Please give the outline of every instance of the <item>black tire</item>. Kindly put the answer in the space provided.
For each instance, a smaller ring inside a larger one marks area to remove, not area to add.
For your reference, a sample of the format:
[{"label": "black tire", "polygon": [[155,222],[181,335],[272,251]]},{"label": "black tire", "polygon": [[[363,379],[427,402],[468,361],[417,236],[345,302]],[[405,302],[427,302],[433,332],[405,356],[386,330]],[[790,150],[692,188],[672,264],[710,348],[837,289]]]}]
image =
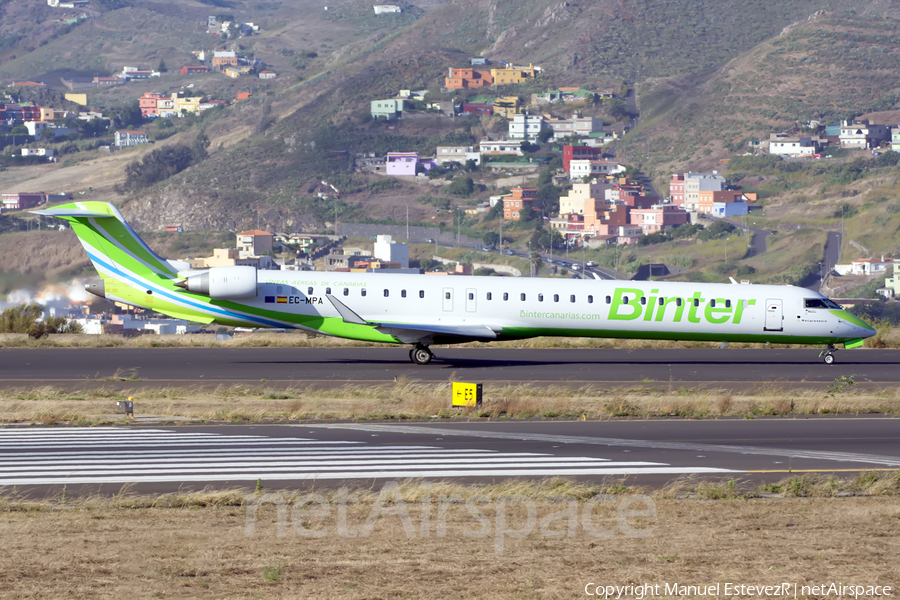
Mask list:
[{"label": "black tire", "polygon": [[410,358],[413,363],[419,365],[427,365],[433,360],[433,353],[426,347],[414,347],[410,352]]}]

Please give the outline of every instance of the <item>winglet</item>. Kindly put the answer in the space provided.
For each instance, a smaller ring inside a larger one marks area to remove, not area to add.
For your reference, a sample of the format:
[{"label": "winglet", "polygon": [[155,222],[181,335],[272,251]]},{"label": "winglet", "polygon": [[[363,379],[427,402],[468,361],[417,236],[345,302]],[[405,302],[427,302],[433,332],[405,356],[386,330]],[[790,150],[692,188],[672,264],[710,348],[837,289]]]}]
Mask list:
[{"label": "winglet", "polygon": [[345,305],[339,301],[336,297],[330,294],[326,294],[326,296],[338,312],[345,323],[364,325],[369,325],[369,323],[367,322]]},{"label": "winglet", "polygon": [[734,279],[733,277],[729,277],[729,281],[730,280],[732,284],[737,285],[739,285],[739,282]]}]

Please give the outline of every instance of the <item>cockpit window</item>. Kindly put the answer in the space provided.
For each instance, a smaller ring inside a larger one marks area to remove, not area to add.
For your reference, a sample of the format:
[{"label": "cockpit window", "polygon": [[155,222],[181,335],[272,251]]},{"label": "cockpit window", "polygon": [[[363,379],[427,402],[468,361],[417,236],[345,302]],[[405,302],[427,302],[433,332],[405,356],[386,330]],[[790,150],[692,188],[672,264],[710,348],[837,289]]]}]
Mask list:
[{"label": "cockpit window", "polygon": [[805,308],[810,309],[842,309],[839,305],[832,301],[826,298],[809,298],[805,300]]}]

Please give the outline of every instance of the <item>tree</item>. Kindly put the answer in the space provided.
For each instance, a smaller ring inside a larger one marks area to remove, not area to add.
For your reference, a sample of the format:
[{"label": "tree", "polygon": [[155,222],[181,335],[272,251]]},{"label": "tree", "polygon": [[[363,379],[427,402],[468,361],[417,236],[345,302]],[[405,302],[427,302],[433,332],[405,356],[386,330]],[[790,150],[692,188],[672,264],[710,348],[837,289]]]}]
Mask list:
[{"label": "tree", "polygon": [[532,252],[530,256],[530,266],[531,276],[537,276],[540,270],[543,266],[543,262],[540,256],[537,252]]},{"label": "tree", "polygon": [[482,239],[483,243],[488,246],[500,246],[500,235],[496,232],[487,232]]},{"label": "tree", "polygon": [[11,135],[29,135],[29,131],[27,127],[22,124],[14,126],[10,132]]},{"label": "tree", "polygon": [[143,120],[143,118],[138,101],[134,100],[121,109],[118,116],[119,123],[123,126],[135,126],[141,124]]},{"label": "tree", "polygon": [[23,304],[4,309],[0,316],[0,333],[25,333],[36,339],[50,334],[63,333],[82,333],[81,327],[76,323],[69,323],[65,317],[49,317],[43,318],[43,308],[36,304]]},{"label": "tree", "polygon": [[167,72],[168,70],[166,65],[163,59],[161,58],[158,65],[157,70],[158,72],[163,73]]},{"label": "tree", "polygon": [[445,189],[446,192],[459,197],[469,197],[475,190],[473,178],[462,174],[455,177],[451,183]]},{"label": "tree", "polygon": [[38,137],[42,141],[46,142],[50,142],[55,141],[56,137],[55,133],[53,129],[49,127],[44,127],[46,128],[42,129]]},{"label": "tree", "polygon": [[616,98],[611,101],[609,105],[609,115],[617,121],[622,120],[630,116],[626,103],[621,98]]}]

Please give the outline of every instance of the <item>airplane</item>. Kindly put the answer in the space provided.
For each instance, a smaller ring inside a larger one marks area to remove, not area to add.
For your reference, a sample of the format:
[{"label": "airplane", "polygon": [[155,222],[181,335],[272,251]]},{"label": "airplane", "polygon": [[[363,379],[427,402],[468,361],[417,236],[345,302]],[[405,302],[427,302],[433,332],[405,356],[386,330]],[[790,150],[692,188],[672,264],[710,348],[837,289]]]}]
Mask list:
[{"label": "airplane", "polygon": [[224,266],[195,271],[187,262],[163,259],[140,238],[113,204],[85,201],[31,212],[68,220],[102,280],[85,286],[88,291],[101,297],[195,322],[257,328],[290,328],[356,340],[410,345],[410,361],[423,366],[433,361],[432,345],[526,339],[538,336],[564,336],[633,339],[826,345],[819,356],[832,365],[837,343],[853,349],[875,333],[873,328],[818,292],[789,285],[772,285],[603,280],[565,280],[545,278],[518,278],[261,270],[251,266]]}]

